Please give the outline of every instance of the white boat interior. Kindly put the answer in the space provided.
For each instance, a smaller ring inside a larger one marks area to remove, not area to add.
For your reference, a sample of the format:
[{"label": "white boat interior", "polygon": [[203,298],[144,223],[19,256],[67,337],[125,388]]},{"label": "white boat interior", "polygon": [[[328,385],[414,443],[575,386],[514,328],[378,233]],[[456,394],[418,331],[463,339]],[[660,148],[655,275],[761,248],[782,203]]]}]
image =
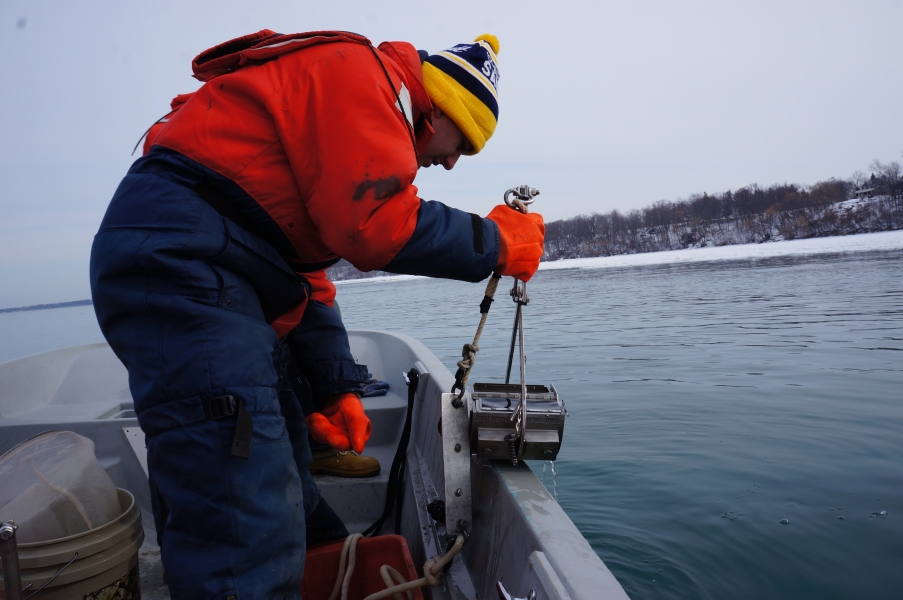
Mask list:
[{"label": "white boat interior", "polygon": [[[599,600],[628,598],[621,586],[532,471],[522,461],[515,467],[507,460],[490,461],[473,457],[471,464],[473,511],[473,533],[439,588],[426,588],[424,595],[436,599],[489,599],[499,597],[497,582],[501,581],[513,598]],[[141,554],[142,598],[169,598],[162,581],[147,484],[144,443],[129,391],[127,372],[106,343],[100,343],[56,350],[0,364],[0,453],[41,432],[53,429],[71,430],[94,441],[97,457],[117,487],[129,490],[138,499],[147,536]],[[365,452],[379,459],[383,467],[380,475],[362,479],[316,476],[322,494],[345,522],[350,532],[362,531],[379,518],[384,508],[389,470],[401,436],[408,400],[403,373],[415,368],[420,373],[408,450],[400,533],[407,539],[415,564],[422,565],[427,558],[445,553],[446,541],[444,526],[433,521],[425,506],[444,497],[442,444],[438,429],[441,393],[449,391],[455,378],[424,345],[411,337],[380,331],[350,331],[352,354],[378,378],[390,383],[389,395],[363,399],[374,432]],[[393,533],[395,517],[388,518],[382,532]]]}]

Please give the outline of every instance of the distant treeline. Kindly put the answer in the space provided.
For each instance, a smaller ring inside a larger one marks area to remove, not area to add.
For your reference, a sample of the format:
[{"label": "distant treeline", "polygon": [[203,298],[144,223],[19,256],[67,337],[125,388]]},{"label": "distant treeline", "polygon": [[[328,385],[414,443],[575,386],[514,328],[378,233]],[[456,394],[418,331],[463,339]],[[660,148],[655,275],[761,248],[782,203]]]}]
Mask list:
[{"label": "distant treeline", "polygon": [[712,245],[722,245],[859,233],[903,228],[903,170],[899,162],[883,163],[876,160],[870,165],[871,177],[857,171],[850,179],[831,179],[808,186],[784,183],[764,187],[754,184],[736,190],[710,195],[706,193],[675,201],[661,200],[647,207],[622,213],[616,210],[606,214],[583,215],[546,224],[546,245],[543,260],[649,252]]}]

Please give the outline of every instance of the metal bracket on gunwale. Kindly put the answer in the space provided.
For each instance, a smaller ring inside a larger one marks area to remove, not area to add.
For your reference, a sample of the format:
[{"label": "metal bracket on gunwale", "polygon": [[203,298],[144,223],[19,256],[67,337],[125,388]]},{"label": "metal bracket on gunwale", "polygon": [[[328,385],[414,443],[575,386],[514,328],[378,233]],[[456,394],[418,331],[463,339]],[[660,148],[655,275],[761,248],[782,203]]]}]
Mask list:
[{"label": "metal bracket on gunwale", "polygon": [[458,395],[453,393],[442,393],[441,398],[441,408],[442,412],[441,433],[443,452],[445,489],[445,520],[447,535],[463,534],[468,535],[472,530],[471,474],[470,467],[471,456],[469,438],[469,397],[465,396],[466,402],[455,408],[454,401]]}]

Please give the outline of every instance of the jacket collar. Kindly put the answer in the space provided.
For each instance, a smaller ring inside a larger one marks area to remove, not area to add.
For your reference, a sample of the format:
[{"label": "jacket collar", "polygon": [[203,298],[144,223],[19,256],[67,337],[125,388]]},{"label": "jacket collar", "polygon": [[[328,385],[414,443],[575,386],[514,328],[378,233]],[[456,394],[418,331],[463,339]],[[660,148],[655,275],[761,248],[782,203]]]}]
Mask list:
[{"label": "jacket collar", "polygon": [[411,44],[404,42],[384,42],[377,46],[379,50],[398,64],[405,73],[405,82],[410,91],[414,113],[413,117],[415,123],[424,115],[431,114],[433,106],[426,91],[422,73],[421,59],[415,48]]},{"label": "jacket collar", "polygon": [[403,70],[405,82],[410,92],[413,111],[413,119],[417,153],[421,154],[434,134],[431,122],[433,105],[426,91],[423,77],[421,56],[411,44],[404,42],[383,42],[378,47],[379,51],[389,57]]}]

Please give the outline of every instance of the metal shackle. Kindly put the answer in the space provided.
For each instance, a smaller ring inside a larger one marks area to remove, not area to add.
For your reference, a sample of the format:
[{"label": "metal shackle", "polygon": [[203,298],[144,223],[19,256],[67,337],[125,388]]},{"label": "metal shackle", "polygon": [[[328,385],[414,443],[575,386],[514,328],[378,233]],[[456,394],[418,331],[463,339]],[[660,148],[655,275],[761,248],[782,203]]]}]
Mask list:
[{"label": "metal shackle", "polygon": [[533,203],[536,196],[540,194],[539,190],[526,185],[522,185],[507,190],[504,195],[504,201],[509,207],[522,212],[526,212],[526,206]]}]

